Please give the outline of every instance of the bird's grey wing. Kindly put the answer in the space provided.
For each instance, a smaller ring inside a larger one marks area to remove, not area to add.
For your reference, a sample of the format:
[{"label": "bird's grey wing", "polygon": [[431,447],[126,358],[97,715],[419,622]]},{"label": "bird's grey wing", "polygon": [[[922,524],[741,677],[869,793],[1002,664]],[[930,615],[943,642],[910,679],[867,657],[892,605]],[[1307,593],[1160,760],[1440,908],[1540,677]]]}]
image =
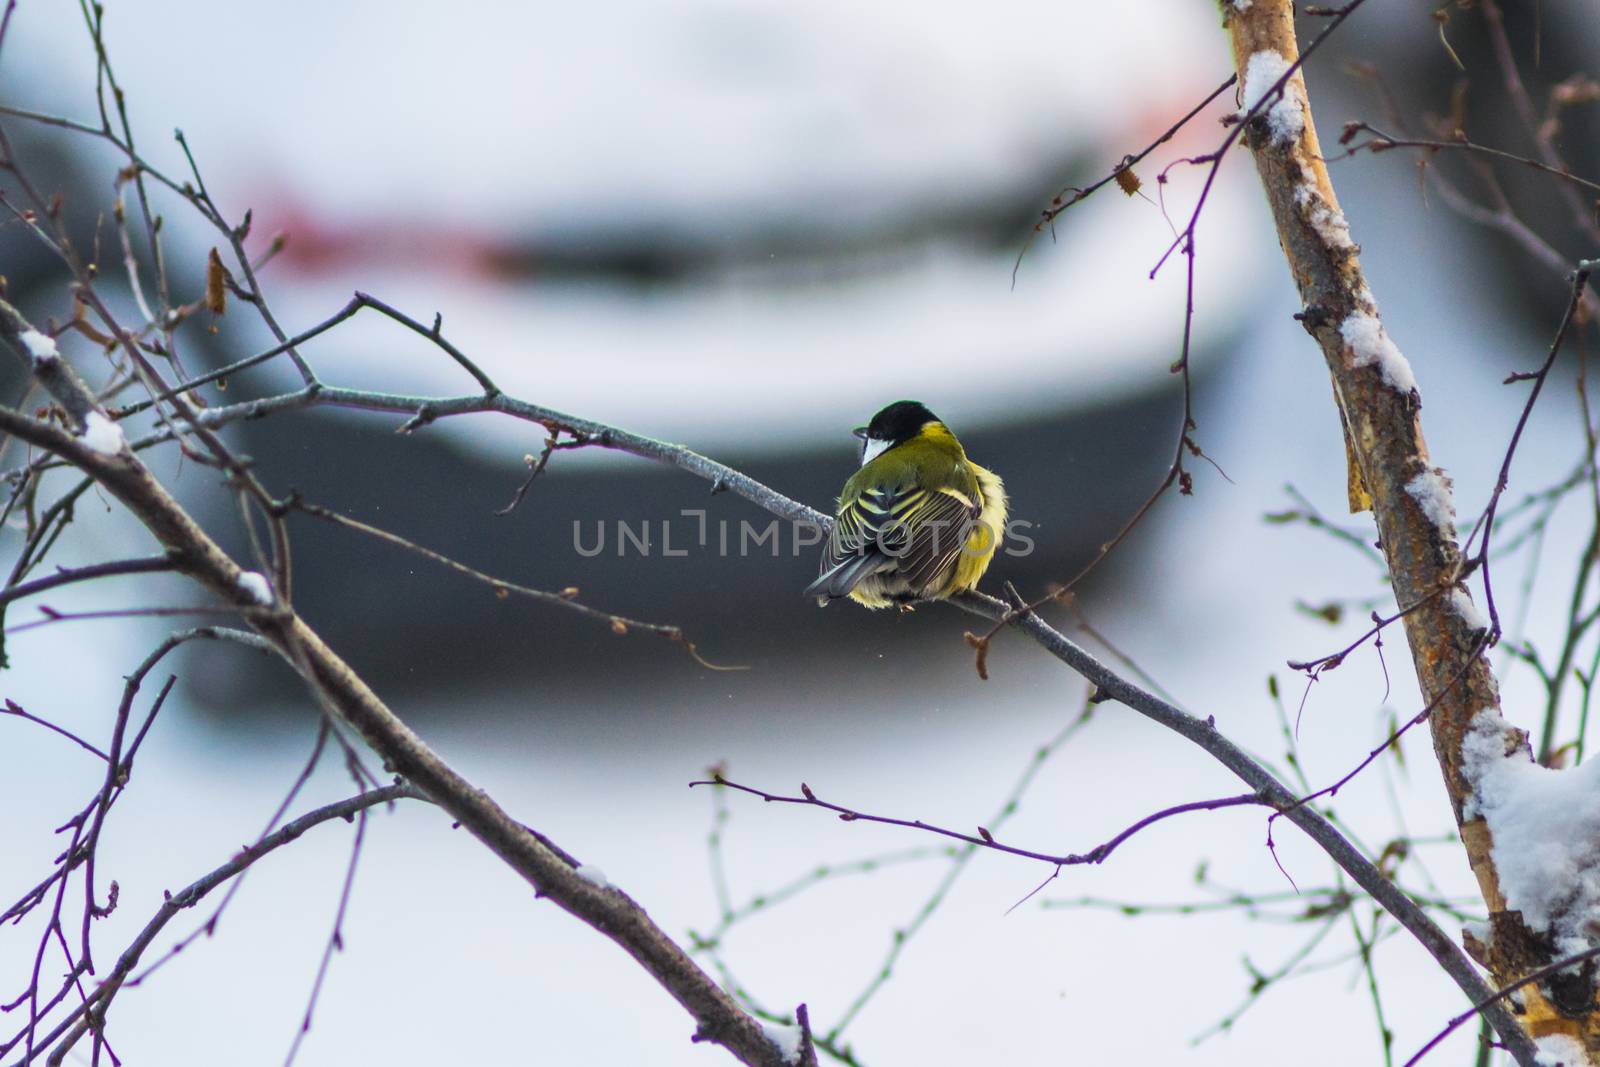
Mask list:
[{"label": "bird's grey wing", "polygon": [[928,493],[906,520],[907,526],[916,531],[900,556],[897,570],[913,590],[921,590],[929,586],[954,561],[965,545],[971,524],[981,512],[981,505],[957,490],[942,489]]},{"label": "bird's grey wing", "polygon": [[867,488],[852,501],[839,509],[830,535],[822,550],[818,578],[804,589],[803,596],[845,597],[864,579],[875,573],[892,568],[907,541],[906,525],[901,518],[925,496],[922,490],[914,486],[876,486]]}]

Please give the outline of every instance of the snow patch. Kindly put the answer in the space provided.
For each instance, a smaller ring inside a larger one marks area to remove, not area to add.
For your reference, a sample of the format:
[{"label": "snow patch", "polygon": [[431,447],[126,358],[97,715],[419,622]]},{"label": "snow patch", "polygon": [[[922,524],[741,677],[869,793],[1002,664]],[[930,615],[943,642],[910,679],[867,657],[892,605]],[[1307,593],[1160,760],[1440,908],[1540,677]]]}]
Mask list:
[{"label": "snow patch", "polygon": [[1353,251],[1356,247],[1350,235],[1348,223],[1342,213],[1328,204],[1314,183],[1304,181],[1295,190],[1295,203],[1302,211],[1304,218],[1323,241],[1331,247],[1342,250]]},{"label": "snow patch", "polygon": [[273,596],[271,587],[267,578],[259,572],[253,571],[243,571],[237,580],[237,586],[256,603],[264,606],[273,604]]},{"label": "snow patch", "polygon": [[[1252,54],[1247,61],[1240,116],[1248,115],[1269,93],[1290,69],[1290,63],[1277,50],[1265,49]],[[1278,99],[1266,109],[1265,116],[1273,144],[1287,144],[1298,138],[1304,129],[1305,118],[1299,100],[1292,96],[1286,84],[1278,95]]]},{"label": "snow patch", "polygon": [[1408,362],[1389,338],[1375,315],[1359,310],[1346,317],[1340,327],[1341,336],[1352,352],[1350,363],[1352,367],[1376,365],[1388,385],[1399,392],[1408,393],[1417,389],[1416,380]]},{"label": "snow patch", "polygon": [[1248,11],[1252,6],[1253,0],[1229,0],[1233,9],[1241,13]]},{"label": "snow patch", "polygon": [[802,1030],[797,1026],[779,1024],[768,1021],[762,1021],[763,1032],[767,1038],[779,1051],[785,1063],[798,1064],[801,1057],[803,1037]]},{"label": "snow patch", "polygon": [[78,438],[89,449],[101,455],[114,456],[122,452],[126,446],[125,436],[121,427],[97,410],[91,410],[85,417],[85,428]]},{"label": "snow patch", "polygon": [[1597,943],[1593,927],[1600,918],[1600,760],[1586,762],[1570,770],[1552,770],[1532,762],[1524,744],[1506,755],[1509,728],[1496,709],[1484,708],[1474,717],[1462,746],[1462,774],[1472,793],[1463,815],[1484,818],[1493,837],[1491,856],[1508,909],[1518,911],[1532,931],[1551,933],[1559,956],[1582,952]]},{"label": "snow patch", "polygon": [[18,340],[27,351],[35,362],[49,362],[59,358],[59,351],[53,338],[36,330],[30,329],[21,332],[18,336]]},{"label": "snow patch", "polygon": [[1569,1035],[1561,1034],[1552,1034],[1534,1039],[1537,1053],[1535,1062],[1542,1067],[1583,1067],[1588,1061],[1586,1052],[1582,1043]]},{"label": "snow patch", "polygon": [[1444,535],[1454,537],[1455,509],[1450,479],[1437,468],[1430,468],[1423,471],[1407,482],[1405,489],[1422,510],[1426,518]]},{"label": "snow patch", "polygon": [[601,868],[587,864],[581,864],[574,869],[577,876],[600,889],[607,889],[612,887]]},{"label": "snow patch", "polygon": [[1477,631],[1487,630],[1489,626],[1487,621],[1466,592],[1458,588],[1451,591],[1449,603],[1455,612],[1470,629]]}]

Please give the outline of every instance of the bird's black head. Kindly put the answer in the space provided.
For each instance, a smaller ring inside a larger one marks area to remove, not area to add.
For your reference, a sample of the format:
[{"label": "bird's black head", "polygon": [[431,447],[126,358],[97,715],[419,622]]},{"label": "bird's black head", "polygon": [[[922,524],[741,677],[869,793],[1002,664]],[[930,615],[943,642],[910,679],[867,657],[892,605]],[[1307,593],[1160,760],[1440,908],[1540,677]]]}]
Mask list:
[{"label": "bird's black head", "polygon": [[914,401],[902,400],[889,405],[878,412],[866,427],[857,429],[854,433],[865,440],[875,442],[882,442],[889,446],[902,443],[916,436],[923,426],[930,421],[938,421],[936,416],[922,404]]}]

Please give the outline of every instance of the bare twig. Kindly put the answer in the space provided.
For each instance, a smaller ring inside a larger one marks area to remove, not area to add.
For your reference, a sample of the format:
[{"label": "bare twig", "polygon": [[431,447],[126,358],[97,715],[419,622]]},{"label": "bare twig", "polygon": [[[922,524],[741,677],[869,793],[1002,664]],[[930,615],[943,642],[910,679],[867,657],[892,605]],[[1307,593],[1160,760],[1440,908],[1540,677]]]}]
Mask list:
[{"label": "bare twig", "polygon": [[[1557,331],[1544,361],[1537,371],[1526,374],[1514,374],[1505,381],[1529,380],[1534,384],[1520,414],[1502,462],[1495,486],[1478,528],[1482,535],[1478,551],[1471,559],[1481,566],[1484,575],[1485,601],[1490,613],[1491,630],[1498,636],[1499,619],[1492,589],[1489,551],[1498,503],[1509,484],[1510,469],[1523,433],[1546,380],[1573,323],[1593,271],[1600,268],[1600,259],[1579,262],[1571,277],[1570,297]],[[1462,551],[1471,549],[1470,536]]]},{"label": "bare twig", "polygon": [[109,757],[100,749],[63,727],[28,712],[10,698],[5,698],[3,712],[34,723],[67,738],[104,761],[109,761]]},{"label": "bare twig", "polygon": [[1230,74],[1227,79],[1156,139],[1136,153],[1126,155],[1108,174],[1086,187],[1068,186],[1059,192],[1034,226],[1018,255],[1012,271],[1012,284],[1015,288],[1018,270],[1034,238],[1046,228],[1051,228],[1061,215],[1105,186],[1120,179],[1157,148],[1171,140],[1177,133],[1202,111],[1237,82],[1237,74]]},{"label": "bare twig", "polygon": [[974,846],[1024,858],[1038,860],[1059,867],[1102,863],[1122,843],[1150,825],[1176,815],[1197,811],[1268,803],[1256,793],[1183,803],[1165,808],[1141,819],[1106,841],[1083,853],[1051,854],[1007,844],[995,838],[987,828],[981,826],[972,834],[932,824],[919,819],[906,819],[873,814],[820,799],[804,782],[799,796],[776,794],[718,777],[690,782],[689,786],[722,786],[756,796],[767,802],[818,807],[835,813],[843,822],[857,821],[915,829],[961,841]]},{"label": "bare twig", "polygon": [[[1423,909],[1361,853],[1313,805],[1295,806],[1296,797],[1261,765],[1218,730],[1213,719],[1188,714],[1121,677],[1034,614],[1015,616],[1009,624],[1027,635],[1111,698],[1196,744],[1259,794],[1266,805],[1286,810],[1284,817],[1301,829],[1359,885],[1408,930],[1454,982],[1475,1002],[1489,993],[1472,962]],[[1511,1013],[1502,1008],[1490,1022],[1522,1067],[1535,1067],[1535,1051],[1531,1041]],[[1011,612],[1004,602],[973,592],[955,599],[959,608],[995,620]]]},{"label": "bare twig", "polygon": [[[1517,164],[1593,191],[1600,192],[1600,183],[1578,176],[1563,168],[1472,141],[1463,135],[1460,139],[1451,141],[1432,140],[1393,136],[1363,120],[1346,124],[1340,140],[1346,150],[1343,155],[1329,158],[1330,162],[1366,151],[1375,154],[1398,148],[1414,148],[1432,152],[1445,151],[1462,151]],[[1370,134],[1368,140],[1358,141],[1350,140],[1363,133]]]},{"label": "bare twig", "polygon": [[557,594],[536,589],[494,577],[396,534],[346,516],[327,508],[292,497],[286,507],[341,527],[355,531],[396,546],[440,564],[459,574],[490,586],[496,596],[503,597],[513,594],[547,604],[563,607],[592,620],[604,623],[612,632],[621,635],[636,631],[658,635],[683,646],[691,658],[705,668],[720,671],[738,671],[747,667],[715,665],[704,659],[680,626],[646,622],[593,608],[576,600],[578,591],[574,586]]},{"label": "bare twig", "polygon": [[1412,1067],[1463,1023],[1485,1012],[1491,1007],[1518,990],[1574,965],[1600,956],[1600,946],[1595,946],[1545,965],[1498,989],[1474,1003],[1470,1009],[1450,1019],[1446,1026],[1404,1063],[1403,1067]]},{"label": "bare twig", "polygon": [[176,561],[168,554],[107,562],[73,568],[59,568],[55,574],[28,582],[15,584],[0,590],[0,605],[73,583],[115,575],[162,572],[169,572],[176,569]]},{"label": "bare twig", "polygon": [[[119,500],[168,548],[180,551],[183,572],[233,605],[300,675],[322,707],[354,728],[390,766],[441,805],[545,896],[608,936],[632,955],[697,1021],[697,1034],[726,1048],[748,1064],[777,1067],[778,1051],[765,1037],[758,1022],[741,1009],[635,902],[613,887],[599,887],[577,874],[574,867],[436,756],[319,637],[281,596],[263,605],[249,583],[241,581],[244,571],[187,513],[126,447],[113,456],[102,455],[62,430],[0,407],[0,428],[71,460]],[[92,404],[79,381],[57,377],[52,382],[67,404]],[[685,450],[648,442],[691,468],[710,463]],[[738,474],[751,487],[760,484]]]},{"label": "bare twig", "polygon": [[363,808],[356,813],[356,828],[350,850],[350,854],[342,884],[332,931],[324,946],[305,1011],[285,1060],[285,1067],[292,1065],[305,1036],[310,1031],[316,1005],[334,953],[344,948],[343,927],[351,896],[357,864],[359,860],[366,829],[367,809]]},{"label": "bare twig", "polygon": [[190,908],[219,886],[228,882],[264,857],[303,835],[307,830],[334,819],[348,819],[373,806],[403,799],[426,799],[415,787],[402,783],[369,791],[316,809],[297,818],[176,893],[167,895],[160,909],[137,934],[97,989],[38,1042],[41,1048],[55,1047],[49,1062],[59,1065],[73,1046],[88,1030],[101,1028],[111,1004],[144,953],[168,923],[185,909]]}]

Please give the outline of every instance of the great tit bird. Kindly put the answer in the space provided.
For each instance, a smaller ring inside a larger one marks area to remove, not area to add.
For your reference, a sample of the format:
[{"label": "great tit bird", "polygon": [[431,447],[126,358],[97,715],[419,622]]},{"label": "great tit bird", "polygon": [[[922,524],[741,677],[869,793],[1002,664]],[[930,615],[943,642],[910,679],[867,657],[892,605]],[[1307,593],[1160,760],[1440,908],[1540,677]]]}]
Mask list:
[{"label": "great tit bird", "polygon": [[803,591],[821,604],[846,596],[872,610],[894,605],[907,609],[917,601],[942,599],[974,587],[993,558],[1006,522],[1007,500],[1000,477],[969,460],[956,436],[921,403],[901,400],[880,410],[867,426],[853,431],[862,440],[860,468],[847,482],[839,498],[835,524],[823,552],[819,577]]}]

